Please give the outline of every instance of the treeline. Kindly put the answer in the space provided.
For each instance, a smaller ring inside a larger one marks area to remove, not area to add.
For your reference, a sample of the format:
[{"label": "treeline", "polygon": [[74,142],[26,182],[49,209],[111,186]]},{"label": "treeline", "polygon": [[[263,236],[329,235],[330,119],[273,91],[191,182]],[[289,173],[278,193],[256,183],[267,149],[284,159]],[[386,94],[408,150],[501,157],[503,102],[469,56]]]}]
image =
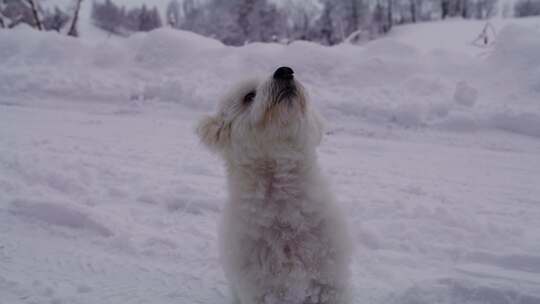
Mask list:
[{"label": "treeline", "polygon": [[514,7],[515,16],[519,17],[523,17],[536,16],[540,15],[540,0],[518,0]]},{"label": "treeline", "polygon": [[[497,6],[497,0],[329,0],[309,1],[287,0],[278,5],[275,1],[265,0],[171,0],[166,8],[164,23],[175,28],[191,31],[218,39],[229,45],[240,45],[256,41],[268,42],[272,41],[283,42],[300,39],[314,41],[328,45],[336,44],[346,40],[369,40],[388,32],[394,25],[454,17],[485,19],[495,15]],[[156,8],[150,10],[144,6],[129,10],[117,5],[111,0],[93,2],[92,17],[96,25],[115,34],[127,34],[133,31],[147,31],[162,25],[162,21]]]},{"label": "treeline", "polygon": [[123,7],[118,6],[110,0],[106,0],[103,2],[93,2],[92,5],[91,17],[94,24],[95,25],[111,33],[122,35],[127,35],[132,32],[143,31],[149,31],[163,26],[157,7],[154,7],[150,9],[145,5],[127,10]]},{"label": "treeline", "polygon": [[[332,45],[346,41],[370,40],[386,33],[395,25],[458,17],[469,19],[486,19],[498,13],[509,16],[514,14],[519,17],[540,15],[540,0],[519,0],[512,6],[503,6],[503,12],[498,12],[498,0],[308,0],[285,0],[278,3],[272,0],[170,0],[162,18],[157,8],[144,5],[127,9],[114,3],[115,0],[87,0],[92,2],[91,12],[92,22],[97,26],[113,34],[126,35],[140,31],[148,31],[165,25],[179,29],[187,30],[218,39],[229,45],[242,45],[254,41],[268,42],[272,41],[286,43],[293,40],[307,40]],[[59,31],[70,26],[76,31],[76,13],[63,11],[59,6],[52,9],[43,9],[36,0],[0,0],[0,28],[10,28],[24,22],[39,29]],[[71,0],[75,8],[71,11],[77,12],[82,0]]]}]

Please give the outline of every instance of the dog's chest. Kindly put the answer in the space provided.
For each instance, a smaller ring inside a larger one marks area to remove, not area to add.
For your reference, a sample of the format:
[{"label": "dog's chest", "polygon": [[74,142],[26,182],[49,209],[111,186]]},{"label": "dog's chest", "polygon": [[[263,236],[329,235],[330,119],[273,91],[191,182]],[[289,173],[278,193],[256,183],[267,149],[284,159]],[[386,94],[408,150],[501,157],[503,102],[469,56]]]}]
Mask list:
[{"label": "dog's chest", "polygon": [[324,217],[325,210],[324,185],[318,185],[315,171],[308,170],[293,164],[279,167],[274,164],[267,164],[244,171],[239,175],[228,176],[232,179],[231,190],[230,212],[227,211],[228,221],[231,225],[229,239],[235,239],[231,248],[243,248],[237,252],[242,264],[249,265],[274,274],[290,274],[292,270],[316,268],[325,249],[320,247],[321,242],[325,242],[326,221]]},{"label": "dog's chest", "polygon": [[274,234],[281,239],[291,239],[300,232],[316,225],[320,218],[317,214],[317,209],[320,204],[309,194],[309,177],[305,177],[306,171],[296,165],[286,164],[279,166],[275,163],[266,163],[252,169],[251,174],[245,177],[243,185],[236,188],[242,190],[235,194],[241,199],[237,203],[239,219],[252,229]]}]

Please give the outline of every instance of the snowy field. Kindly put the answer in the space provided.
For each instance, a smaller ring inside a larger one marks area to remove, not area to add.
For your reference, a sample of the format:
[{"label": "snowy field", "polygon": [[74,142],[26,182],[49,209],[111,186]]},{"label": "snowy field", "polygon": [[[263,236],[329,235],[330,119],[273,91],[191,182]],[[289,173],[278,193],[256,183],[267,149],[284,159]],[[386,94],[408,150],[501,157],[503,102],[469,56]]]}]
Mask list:
[{"label": "snowy field", "polygon": [[390,36],[361,46],[345,45],[326,47],[300,41],[288,45],[256,44],[235,48],[189,33],[164,29],[122,40],[93,35],[91,39],[74,39],[24,28],[0,32],[0,304],[19,304],[230,303],[231,299],[217,258],[216,225],[226,194],[222,163],[200,146],[192,130],[198,118],[212,110],[220,95],[238,80],[250,75],[269,76],[276,66],[291,65],[327,121],[327,134],[319,150],[320,161],[347,216],[355,243],[353,271],[354,303],[427,304],[540,304],[540,19],[493,20],[497,35],[491,36],[488,48],[473,45],[485,22],[453,20],[441,23],[397,27]]}]

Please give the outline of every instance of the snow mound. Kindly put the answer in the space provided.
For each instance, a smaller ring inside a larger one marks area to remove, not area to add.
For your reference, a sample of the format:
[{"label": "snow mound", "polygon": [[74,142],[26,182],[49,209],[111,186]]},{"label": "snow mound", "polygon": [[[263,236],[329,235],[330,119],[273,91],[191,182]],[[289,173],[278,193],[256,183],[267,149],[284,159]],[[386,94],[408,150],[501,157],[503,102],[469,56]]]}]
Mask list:
[{"label": "snow mound", "polygon": [[540,39],[538,39],[538,35],[540,35],[540,29],[536,28],[532,28],[516,25],[508,25],[501,30],[497,37],[497,43],[494,51],[490,57],[490,61],[494,64],[499,64],[505,66],[511,66],[517,69],[523,69],[527,70],[532,69],[536,69],[540,67],[540,56],[538,56],[540,49]]},{"label": "snow mound", "polygon": [[535,113],[523,113],[515,114],[511,112],[504,112],[495,114],[491,117],[488,123],[495,127],[495,128],[514,133],[519,134],[527,135],[536,137],[540,137],[540,115]]},{"label": "snow mound", "polygon": [[459,104],[466,106],[473,106],[476,101],[478,98],[478,91],[465,82],[459,82],[456,87],[456,90],[454,94],[454,100]]},{"label": "snow mound", "polygon": [[162,28],[154,31],[149,34],[137,34],[144,37],[133,37],[133,40],[141,40],[138,46],[134,46],[135,50],[135,61],[144,67],[157,68],[165,68],[170,67],[177,68],[183,63],[190,63],[190,61],[178,59],[183,58],[194,58],[198,57],[205,58],[208,51],[224,48],[223,44],[215,40],[201,36],[191,32],[175,30],[168,28]]},{"label": "snow mound", "polygon": [[[345,120],[386,126],[395,125],[410,128],[434,128],[452,131],[495,129],[532,136],[538,136],[537,121],[540,111],[536,102],[540,97],[540,37],[538,29],[528,22],[521,25],[503,25],[492,50],[479,49],[470,43],[476,30],[481,31],[484,23],[454,20],[446,22],[399,27],[388,37],[360,46],[345,44],[329,47],[299,40],[288,45],[255,43],[242,47],[228,47],[217,41],[188,32],[164,28],[147,33],[139,33],[127,39],[104,40],[93,44],[83,39],[73,39],[53,33],[40,33],[24,27],[11,31],[0,31],[1,48],[0,53],[5,59],[0,64],[0,104],[44,104],[43,96],[61,96],[76,100],[92,99],[106,103],[122,104],[128,107],[136,107],[142,102],[172,102],[203,111],[213,108],[220,96],[238,80],[253,76],[268,77],[277,66],[292,65],[298,78],[304,83],[317,106],[330,121]],[[448,42],[441,43],[437,48],[438,39],[419,38],[430,30],[431,35],[452,31]],[[421,41],[431,41],[432,45],[421,45]],[[451,42],[453,47],[444,47]],[[526,121],[518,122],[522,116]]]},{"label": "snow mound", "polygon": [[540,298],[536,296],[522,293],[518,293],[514,290],[505,288],[504,286],[495,286],[476,284],[472,280],[462,281],[450,278],[443,278],[432,282],[423,282],[409,289],[392,300],[388,303],[395,304],[424,304],[439,303],[443,304],[464,303],[520,304],[531,304],[540,302]]},{"label": "snow mound", "polygon": [[17,199],[11,202],[8,209],[10,213],[18,217],[23,217],[37,220],[48,224],[81,230],[86,230],[102,236],[111,236],[112,232],[104,226],[98,223],[79,211],[68,207],[64,204],[60,204],[47,202],[37,202]]}]

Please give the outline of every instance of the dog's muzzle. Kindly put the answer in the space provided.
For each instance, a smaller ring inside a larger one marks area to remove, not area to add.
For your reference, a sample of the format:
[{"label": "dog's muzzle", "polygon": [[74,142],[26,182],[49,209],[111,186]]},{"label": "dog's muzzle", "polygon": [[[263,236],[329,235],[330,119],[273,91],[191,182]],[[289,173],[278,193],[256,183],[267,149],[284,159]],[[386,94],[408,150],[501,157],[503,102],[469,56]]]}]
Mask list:
[{"label": "dog's muzzle", "polygon": [[289,67],[279,67],[275,72],[273,76],[274,79],[279,80],[292,80],[294,77],[294,71]]},{"label": "dog's muzzle", "polygon": [[279,67],[273,75],[274,82],[273,84],[276,98],[275,99],[278,103],[284,100],[289,100],[297,95],[297,90],[296,85],[294,79],[294,71],[289,67]]}]

